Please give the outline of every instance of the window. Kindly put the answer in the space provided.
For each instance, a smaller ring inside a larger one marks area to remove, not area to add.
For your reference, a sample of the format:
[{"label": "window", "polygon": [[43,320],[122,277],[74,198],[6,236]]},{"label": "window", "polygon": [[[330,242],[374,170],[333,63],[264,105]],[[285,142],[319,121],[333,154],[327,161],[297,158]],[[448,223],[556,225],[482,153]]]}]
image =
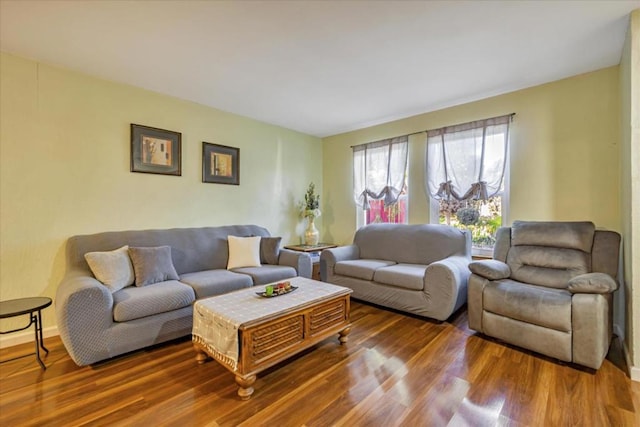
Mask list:
[{"label": "window", "polygon": [[359,208],[358,223],[357,224],[358,228],[364,225],[375,223],[408,223],[408,207],[407,186],[401,194],[396,203],[386,207],[383,200],[373,200],[369,202],[369,210],[363,210],[360,206]]},{"label": "window", "polygon": [[395,138],[374,142],[353,147],[354,175],[354,196],[358,209],[357,227],[377,222],[406,223],[408,210],[407,162],[408,148],[408,135]]},{"label": "window", "polygon": [[509,130],[509,125],[512,115],[489,119],[428,131],[426,168],[427,186],[431,199],[431,221],[450,225],[471,231],[474,255],[491,255],[497,229],[502,225],[508,192],[505,185],[505,175]]}]

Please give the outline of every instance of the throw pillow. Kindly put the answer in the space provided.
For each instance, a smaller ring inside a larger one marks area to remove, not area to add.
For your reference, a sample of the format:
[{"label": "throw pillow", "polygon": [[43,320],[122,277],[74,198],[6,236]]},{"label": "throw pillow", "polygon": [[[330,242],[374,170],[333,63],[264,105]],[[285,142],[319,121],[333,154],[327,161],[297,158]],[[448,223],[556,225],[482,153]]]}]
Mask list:
[{"label": "throw pillow", "polygon": [[257,236],[253,237],[246,237],[228,236],[228,245],[229,257],[227,267],[228,270],[241,267],[257,267],[261,266],[260,259],[260,243],[261,237]]},{"label": "throw pillow", "polygon": [[135,274],[135,286],[143,286],[168,280],[178,280],[179,278],[172,261],[170,246],[161,246],[159,247],[129,247],[129,253],[133,266]]},{"label": "throw pillow", "polygon": [[262,237],[260,241],[260,260],[262,264],[278,265],[279,250],[280,250],[281,237]]},{"label": "throw pillow", "polygon": [[124,246],[116,250],[104,252],[88,252],[84,256],[94,276],[113,293],[121,289],[134,283],[134,270],[128,252],[128,246]]}]

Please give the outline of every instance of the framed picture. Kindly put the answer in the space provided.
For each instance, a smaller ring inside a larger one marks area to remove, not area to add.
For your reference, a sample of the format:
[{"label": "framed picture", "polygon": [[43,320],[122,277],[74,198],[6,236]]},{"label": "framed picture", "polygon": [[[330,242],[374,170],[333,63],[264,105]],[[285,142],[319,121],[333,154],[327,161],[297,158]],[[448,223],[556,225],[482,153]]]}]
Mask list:
[{"label": "framed picture", "polygon": [[135,124],[131,124],[131,172],[137,172],[181,176],[181,133]]},{"label": "framed picture", "polygon": [[239,153],[239,148],[237,148],[203,142],[202,177],[203,182],[208,183],[213,183],[239,185],[239,168],[240,164]]}]

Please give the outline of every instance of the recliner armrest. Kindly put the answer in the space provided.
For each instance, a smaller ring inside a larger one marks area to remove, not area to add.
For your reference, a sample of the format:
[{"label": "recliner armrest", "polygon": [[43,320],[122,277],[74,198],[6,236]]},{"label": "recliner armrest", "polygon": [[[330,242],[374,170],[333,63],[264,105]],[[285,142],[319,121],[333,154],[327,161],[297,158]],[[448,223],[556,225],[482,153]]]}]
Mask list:
[{"label": "recliner armrest", "polygon": [[602,294],[613,293],[618,287],[618,283],[609,275],[605,273],[590,273],[579,275],[568,281],[567,288],[573,294],[579,293]]},{"label": "recliner armrest", "polygon": [[508,278],[510,277],[511,273],[510,267],[506,263],[496,260],[482,260],[469,263],[469,268],[471,272],[489,280],[498,280]]}]

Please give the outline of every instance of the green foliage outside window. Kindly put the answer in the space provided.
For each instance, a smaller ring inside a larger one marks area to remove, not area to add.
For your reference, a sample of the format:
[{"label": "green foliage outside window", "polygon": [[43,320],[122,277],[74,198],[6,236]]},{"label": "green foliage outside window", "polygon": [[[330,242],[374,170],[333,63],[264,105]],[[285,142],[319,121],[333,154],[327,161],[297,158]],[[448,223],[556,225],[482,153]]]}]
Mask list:
[{"label": "green foliage outside window", "polygon": [[483,200],[475,200],[459,201],[454,199],[450,200],[441,200],[439,206],[439,223],[453,226],[457,228],[469,230],[472,236],[472,247],[482,249],[492,249],[495,243],[495,237],[497,229],[501,226],[501,196],[495,196],[485,201]]}]

